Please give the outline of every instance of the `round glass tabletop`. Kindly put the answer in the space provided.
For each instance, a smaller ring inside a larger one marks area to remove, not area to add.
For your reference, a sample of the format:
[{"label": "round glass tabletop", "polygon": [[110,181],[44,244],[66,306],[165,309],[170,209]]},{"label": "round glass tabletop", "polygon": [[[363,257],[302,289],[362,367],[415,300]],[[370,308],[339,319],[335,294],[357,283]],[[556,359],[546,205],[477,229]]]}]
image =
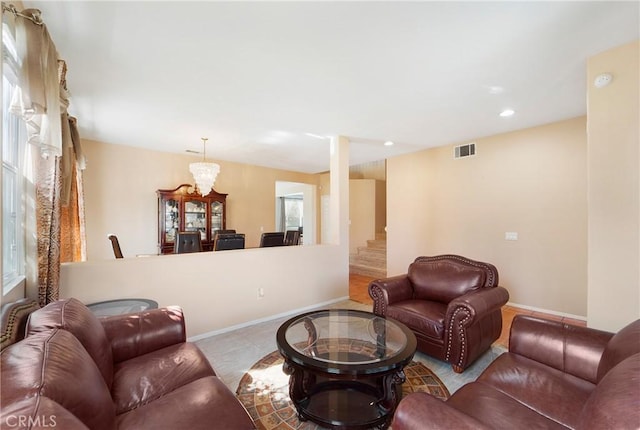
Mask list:
[{"label": "round glass tabletop", "polygon": [[131,299],[119,299],[100,302],[87,305],[88,308],[97,316],[109,316],[125,314],[139,312],[151,309],[155,309],[159,306],[155,300],[133,298]]},{"label": "round glass tabletop", "polygon": [[376,363],[396,357],[400,353],[406,350],[409,339],[415,339],[412,333],[407,334],[408,329],[393,320],[380,317],[368,312],[352,310],[324,310],[309,313],[293,318],[283,325],[284,329],[284,340],[296,353],[328,364],[347,365],[351,364],[358,365]]}]

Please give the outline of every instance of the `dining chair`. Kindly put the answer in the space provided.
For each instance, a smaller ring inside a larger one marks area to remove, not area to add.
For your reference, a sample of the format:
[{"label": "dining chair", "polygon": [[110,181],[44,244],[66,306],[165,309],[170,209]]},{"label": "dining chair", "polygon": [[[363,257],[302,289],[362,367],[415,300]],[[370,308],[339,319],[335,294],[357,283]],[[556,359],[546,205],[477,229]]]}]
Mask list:
[{"label": "dining chair", "polygon": [[111,242],[114,254],[116,259],[120,259],[124,257],[123,256],[119,243],[117,236],[114,235],[114,234],[110,234],[109,233],[108,238]]},{"label": "dining chair", "polygon": [[265,232],[267,233],[262,233],[260,241],[260,247],[269,247],[284,246],[284,238],[285,232]]},{"label": "dining chair", "polygon": [[185,253],[202,252],[203,248],[202,249],[201,235],[199,231],[187,231],[183,232],[177,232],[174,247],[174,253],[178,254]]},{"label": "dining chair", "polygon": [[295,245],[299,245],[300,235],[300,231],[298,230],[287,230],[285,236],[284,241],[284,245],[288,246]]}]

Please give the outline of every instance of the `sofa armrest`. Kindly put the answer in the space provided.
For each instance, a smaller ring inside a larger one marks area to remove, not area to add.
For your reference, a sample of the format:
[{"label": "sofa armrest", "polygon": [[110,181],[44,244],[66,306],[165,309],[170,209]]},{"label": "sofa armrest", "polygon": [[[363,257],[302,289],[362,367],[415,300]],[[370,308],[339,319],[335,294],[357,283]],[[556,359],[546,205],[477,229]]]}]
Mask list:
[{"label": "sofa armrest", "polygon": [[375,280],[370,283],[368,288],[370,297],[374,300],[373,312],[377,315],[382,316],[386,316],[386,307],[390,304],[404,300],[410,300],[413,296],[413,288],[407,274],[388,278]]},{"label": "sofa armrest", "polygon": [[165,307],[131,314],[112,316],[99,318],[111,343],[114,362],[117,363],[175,344],[186,342],[186,332],[182,308],[175,306]]},{"label": "sofa armrest", "polygon": [[597,384],[597,371],[600,360],[607,343],[614,334],[594,329],[570,325],[557,321],[548,320],[531,316],[519,315],[514,318],[511,328],[509,344],[509,351],[516,354],[521,355],[546,365]]},{"label": "sofa armrest", "polygon": [[440,429],[446,430],[453,429],[457,429],[461,430],[468,429],[487,429],[489,428],[474,418],[448,405],[441,400],[428,394],[419,392],[410,394],[403,398],[395,412],[393,421],[391,427],[395,430],[417,430]]}]

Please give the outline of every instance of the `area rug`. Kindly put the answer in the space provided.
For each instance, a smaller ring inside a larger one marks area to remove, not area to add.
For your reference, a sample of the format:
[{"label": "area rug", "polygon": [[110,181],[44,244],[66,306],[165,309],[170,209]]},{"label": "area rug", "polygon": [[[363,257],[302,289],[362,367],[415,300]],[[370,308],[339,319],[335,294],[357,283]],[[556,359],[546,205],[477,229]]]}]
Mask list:
[{"label": "area rug", "polygon": [[[260,430],[318,430],[323,428],[309,421],[301,422],[297,419],[296,412],[289,399],[288,388],[289,376],[282,371],[283,358],[277,350],[260,359],[242,378],[236,391],[237,396],[252,417],[256,426]],[[426,392],[445,401],[450,395],[446,387],[433,372],[420,362],[412,361],[404,370],[406,377],[406,381],[402,386],[403,395],[413,392]]]}]

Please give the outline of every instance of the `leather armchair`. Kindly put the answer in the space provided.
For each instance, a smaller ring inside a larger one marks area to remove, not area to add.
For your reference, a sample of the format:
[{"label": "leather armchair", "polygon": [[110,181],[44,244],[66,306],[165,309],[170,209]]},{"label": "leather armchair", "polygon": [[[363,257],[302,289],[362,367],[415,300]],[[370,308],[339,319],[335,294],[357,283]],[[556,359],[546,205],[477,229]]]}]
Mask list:
[{"label": "leather armchair", "polygon": [[415,333],[418,344],[417,349],[438,359],[451,363],[453,370],[460,373],[472,363],[499,338],[502,328],[501,307],[507,303],[509,295],[505,288],[498,286],[499,275],[495,266],[456,255],[441,255],[429,257],[418,257],[409,267],[407,274],[370,282],[369,293],[374,302],[373,311],[376,315],[393,318],[407,325]]}]

